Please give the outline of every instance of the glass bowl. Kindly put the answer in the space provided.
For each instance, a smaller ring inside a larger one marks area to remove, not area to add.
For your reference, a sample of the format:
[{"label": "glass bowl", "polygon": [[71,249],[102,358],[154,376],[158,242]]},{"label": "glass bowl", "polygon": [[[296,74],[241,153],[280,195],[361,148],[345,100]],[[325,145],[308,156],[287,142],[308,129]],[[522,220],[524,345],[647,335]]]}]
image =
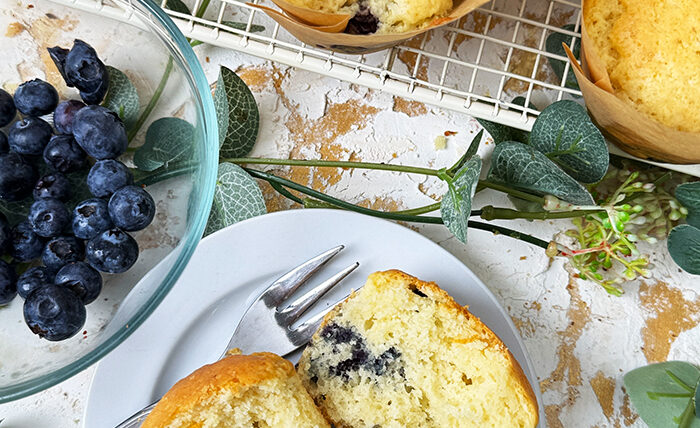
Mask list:
[{"label": "glass bowl", "polygon": [[[136,264],[124,274],[104,275],[104,287],[98,299],[87,306],[87,323],[75,337],[59,342],[51,342],[34,335],[25,324],[22,312],[23,300],[18,296],[7,306],[0,308],[0,403],[14,400],[47,388],[75,374],[96,362],[126,339],[152,312],[170,290],[187,263],[203,233],[213,198],[218,159],[218,134],[215,112],[209,86],[202,69],[188,42],[168,17],[151,0],[108,0],[123,9],[124,15],[106,16],[93,8],[95,13],[80,11],[75,8],[46,1],[36,2],[22,0],[5,2],[12,5],[0,12],[0,85],[11,94],[20,82],[36,78],[47,80],[57,88],[62,99],[78,99],[77,91],[66,86],[47,54],[46,48],[57,45],[70,48],[75,38],[82,39],[93,46],[104,63],[123,71],[135,85],[140,101],[140,114],[144,111],[160,83],[172,57],[172,70],[157,102],[129,146],[143,145],[148,125],[158,118],[175,116],[192,124],[193,148],[184,167],[182,162],[167,164],[160,168],[156,177],[136,173],[156,202],[156,217],[149,227],[133,234],[140,246],[140,255]],[[133,149],[121,158],[131,167]]]}]

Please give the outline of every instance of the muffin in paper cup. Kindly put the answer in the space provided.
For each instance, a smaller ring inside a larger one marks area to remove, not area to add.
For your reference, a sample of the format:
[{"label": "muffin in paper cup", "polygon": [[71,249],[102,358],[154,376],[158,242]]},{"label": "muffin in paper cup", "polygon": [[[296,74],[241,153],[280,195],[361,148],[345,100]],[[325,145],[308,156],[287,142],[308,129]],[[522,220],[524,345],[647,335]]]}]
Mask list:
[{"label": "muffin in paper cup", "polygon": [[345,32],[354,15],[347,13],[332,13],[300,7],[285,0],[272,0],[283,12],[265,6],[250,4],[262,10],[299,40],[309,45],[342,53],[355,54],[362,54],[374,52],[394,46],[435,28],[454,22],[480,6],[488,2],[488,0],[454,0],[452,8],[445,16],[434,18],[425,25],[415,30],[400,32],[389,32],[374,34],[349,34]]},{"label": "muffin in paper cup", "polygon": [[[645,112],[648,108],[634,103],[620,88],[616,88],[603,59],[589,33],[595,19],[587,15],[588,8],[596,6],[602,0],[585,0],[582,4],[581,66],[577,61],[568,46],[564,46],[577,79],[587,107],[592,118],[609,140],[628,153],[643,158],[671,163],[686,164],[700,163],[700,132],[693,130],[683,130],[676,126],[671,126]],[[691,128],[700,125],[700,111],[689,112],[690,121],[686,124]],[[700,35],[686,34],[690,41],[700,44]],[[631,34],[629,43],[646,43],[635,38],[635,34]],[[639,28],[648,32],[653,37],[657,37],[652,28]],[[694,54],[692,49],[686,52],[691,58]],[[693,85],[691,81],[682,84]],[[624,21],[624,25],[633,23]],[[678,103],[683,101],[673,100]]]}]

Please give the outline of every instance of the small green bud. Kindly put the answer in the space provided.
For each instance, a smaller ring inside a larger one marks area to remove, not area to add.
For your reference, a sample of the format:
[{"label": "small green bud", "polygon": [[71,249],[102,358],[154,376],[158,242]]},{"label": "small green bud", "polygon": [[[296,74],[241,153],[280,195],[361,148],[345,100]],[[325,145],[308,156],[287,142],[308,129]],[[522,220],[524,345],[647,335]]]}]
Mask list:
[{"label": "small green bud", "polygon": [[626,223],[627,222],[630,220],[630,216],[628,212],[622,211],[624,212],[619,212],[618,215],[617,214],[619,220]]},{"label": "small green bud", "polygon": [[680,213],[684,216],[687,216],[688,214],[688,212],[687,208],[681,206],[679,209]]},{"label": "small green bud", "polygon": [[644,209],[645,208],[641,205],[636,205],[632,208],[633,212],[638,213],[642,212]]},{"label": "small green bud", "polygon": [[674,209],[669,215],[669,219],[672,221],[676,221],[680,219],[682,215],[680,211]]}]

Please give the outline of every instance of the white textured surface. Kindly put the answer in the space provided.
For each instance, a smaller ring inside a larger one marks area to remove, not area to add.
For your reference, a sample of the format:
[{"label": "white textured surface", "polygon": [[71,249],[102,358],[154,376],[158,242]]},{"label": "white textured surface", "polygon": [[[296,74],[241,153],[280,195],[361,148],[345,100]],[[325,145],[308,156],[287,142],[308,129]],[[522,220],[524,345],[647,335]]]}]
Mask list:
[{"label": "white textured surface", "polygon": [[[613,298],[591,283],[571,279],[560,259],[551,264],[542,250],[515,240],[472,230],[468,246],[458,243],[443,227],[427,226],[418,230],[456,255],[491,288],[513,318],[521,332],[539,376],[550,427],[643,426],[623,398],[622,375],[630,369],[656,360],[679,359],[700,362],[699,278],[680,273],[666,253],[664,242],[643,250],[650,253],[655,266],[653,280],[625,284],[626,295]],[[260,105],[262,128],[254,156],[347,158],[437,167],[449,165],[464,151],[479,125],[467,116],[429,107],[398,102],[394,97],[291,68],[274,66],[243,54],[202,46],[197,49],[210,81],[214,82],[219,62],[239,71],[251,86]],[[417,176],[384,172],[319,170],[313,177],[304,170],[293,170],[292,175],[344,199],[357,202],[364,201],[379,208],[413,208],[434,202],[444,189],[436,181]],[[33,397],[0,406],[1,428],[80,426],[92,369]],[[508,226],[547,239],[570,225],[568,222],[507,222]],[[506,205],[504,197],[486,191],[476,199],[476,205]],[[459,132],[448,138],[447,150],[435,151],[434,138],[448,130]],[[19,7],[14,1],[0,0],[3,6]],[[485,155],[490,144],[481,149]]]}]

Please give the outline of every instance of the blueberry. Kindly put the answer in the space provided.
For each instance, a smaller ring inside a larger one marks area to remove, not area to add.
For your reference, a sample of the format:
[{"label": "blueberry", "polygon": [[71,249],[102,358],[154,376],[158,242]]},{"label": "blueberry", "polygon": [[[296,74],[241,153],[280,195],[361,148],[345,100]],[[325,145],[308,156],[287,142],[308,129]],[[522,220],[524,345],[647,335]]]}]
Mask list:
[{"label": "blueberry", "polygon": [[136,231],[141,230],[148,226],[152,221],[154,217],[156,209],[155,202],[148,192],[140,187],[131,185],[122,188],[116,191],[109,200],[109,212],[113,222],[116,226],[126,231]]},{"label": "blueberry", "polygon": [[53,118],[54,126],[57,131],[62,134],[72,134],[73,125],[73,120],[76,112],[86,106],[83,102],[76,100],[67,100],[59,103],[55,110]]},{"label": "blueberry", "polygon": [[11,232],[12,246],[10,253],[15,260],[19,262],[28,262],[36,259],[41,256],[42,251],[44,247],[44,240],[34,232],[28,221],[25,221],[15,226]]},{"label": "blueberry", "polygon": [[109,159],[96,162],[91,169],[87,178],[87,184],[90,191],[95,197],[109,197],[117,190],[133,183],[133,175],[129,169],[122,162],[115,160]]},{"label": "blueberry", "polygon": [[0,154],[8,153],[10,149],[8,141],[8,138],[4,132],[0,131]]},{"label": "blueberry", "polygon": [[18,153],[25,155],[41,155],[45,147],[49,141],[52,135],[52,129],[49,123],[37,117],[26,117],[16,122],[10,127],[8,138],[10,148]]},{"label": "blueberry", "polygon": [[41,116],[53,112],[57,105],[59,100],[57,91],[52,85],[40,79],[36,79],[22,83],[14,93],[14,103],[17,109],[26,116]]},{"label": "blueberry", "polygon": [[84,245],[81,241],[72,236],[59,236],[49,241],[44,248],[42,255],[42,260],[45,266],[51,271],[55,272],[68,263],[82,260],[85,254]]},{"label": "blueberry", "polygon": [[17,293],[24,299],[36,289],[42,287],[54,284],[54,277],[50,271],[44,266],[37,266],[27,269],[17,280]]},{"label": "blueberry", "polygon": [[53,198],[64,202],[70,199],[72,193],[70,180],[66,176],[59,172],[53,172],[45,175],[38,180],[34,188],[33,195],[35,199],[40,199]]},{"label": "blueberry", "polygon": [[79,203],[75,208],[73,212],[72,228],[75,236],[82,239],[91,239],[101,233],[113,227],[113,224],[108,209],[108,203],[104,199],[94,198]]},{"label": "blueberry", "polygon": [[57,285],[68,287],[81,299],[82,303],[86,305],[94,301],[100,294],[102,287],[102,278],[99,272],[85,262],[75,262],[64,265],[56,274],[55,281]]},{"label": "blueberry", "polygon": [[104,107],[95,105],[91,105],[80,110],[76,113],[73,124],[73,134],[78,144],[91,156],[97,159],[108,159],[115,158],[122,154],[127,148],[128,142],[124,125],[117,115]]},{"label": "blueberry", "polygon": [[32,331],[41,337],[51,341],[58,341],[70,338],[80,331],[85,324],[86,316],[86,309],[78,297],[68,288],[55,285],[49,285],[37,289],[28,296],[24,303],[23,310],[25,321]]},{"label": "blueberry", "polygon": [[101,102],[108,88],[109,82],[109,75],[106,67],[103,62],[99,59],[94,49],[88,44],[80,40],[76,39],[70,52],[60,47],[48,48],[50,55],[68,85],[69,86],[78,88],[84,101],[89,104],[97,104]]},{"label": "blueberry", "polygon": [[79,170],[85,167],[87,155],[83,149],[76,142],[72,135],[56,135],[51,138],[44,150],[43,154],[43,158],[48,167],[63,173],[67,173]]},{"label": "blueberry", "polygon": [[3,260],[0,260],[0,306],[7,304],[13,299],[17,293],[16,283],[17,279],[15,269]]},{"label": "blueberry", "polygon": [[0,127],[3,127],[11,122],[15,118],[16,114],[16,109],[13,98],[9,93],[2,89],[0,89]]},{"label": "blueberry", "polygon": [[379,21],[377,17],[373,15],[368,7],[361,5],[358,11],[348,22],[345,32],[349,34],[357,34],[362,35],[375,33],[378,28]]},{"label": "blueberry", "polygon": [[1,256],[9,251],[12,245],[11,233],[11,229],[8,220],[4,214],[0,213],[0,256]]},{"label": "blueberry", "polygon": [[102,233],[89,241],[87,245],[86,254],[87,261],[91,266],[100,271],[110,273],[122,273],[129,269],[137,260],[139,251],[137,242],[127,233],[118,229],[111,229]]},{"label": "blueberry", "polygon": [[60,200],[54,198],[38,199],[31,205],[28,217],[29,222],[37,235],[44,237],[55,237],[61,234],[67,227],[70,223],[70,215],[66,207]]},{"label": "blueberry", "polygon": [[33,166],[20,155],[16,153],[12,153],[0,154],[0,198],[9,201],[14,201],[22,199],[31,193],[33,186],[37,179],[37,173]]}]

